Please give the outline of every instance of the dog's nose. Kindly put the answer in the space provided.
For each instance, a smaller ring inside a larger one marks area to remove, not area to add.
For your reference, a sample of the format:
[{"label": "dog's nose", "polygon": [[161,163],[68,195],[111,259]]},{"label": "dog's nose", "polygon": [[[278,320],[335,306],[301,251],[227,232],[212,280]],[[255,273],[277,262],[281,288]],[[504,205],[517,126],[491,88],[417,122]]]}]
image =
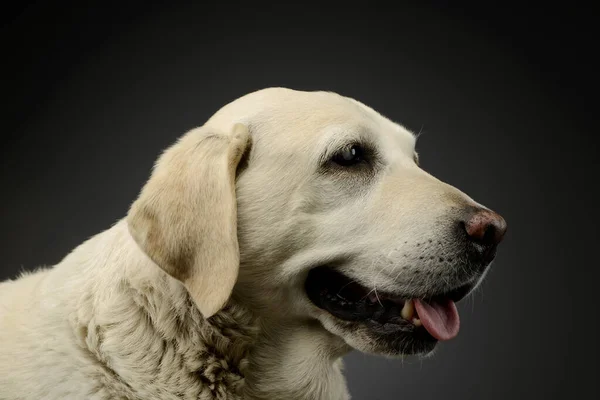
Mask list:
[{"label": "dog's nose", "polygon": [[491,262],[495,257],[497,246],[502,241],[507,229],[507,224],[503,217],[491,210],[478,208],[470,212],[462,222],[468,238],[472,243],[477,244],[478,252],[480,252],[483,262],[487,264]]},{"label": "dog's nose", "polygon": [[486,246],[497,246],[502,240],[506,232],[507,226],[506,222],[503,217],[493,211],[485,209],[479,209],[468,216],[464,222],[465,230],[470,240]]}]

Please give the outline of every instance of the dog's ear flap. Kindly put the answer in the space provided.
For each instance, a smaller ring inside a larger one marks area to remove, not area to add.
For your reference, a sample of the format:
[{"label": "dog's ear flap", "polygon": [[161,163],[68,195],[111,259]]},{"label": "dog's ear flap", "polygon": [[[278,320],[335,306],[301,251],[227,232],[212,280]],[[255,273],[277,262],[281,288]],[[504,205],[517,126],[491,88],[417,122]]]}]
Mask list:
[{"label": "dog's ear flap", "polygon": [[160,156],[147,183],[130,209],[127,218],[130,233],[141,248],[154,262],[170,275],[182,282],[205,318],[212,316],[222,308],[229,298],[237,279],[239,267],[239,250],[237,236],[237,210],[235,190],[235,180],[237,166],[248,145],[249,137],[247,128],[241,124],[235,124],[231,132],[223,133],[215,132],[203,127],[190,131]]}]

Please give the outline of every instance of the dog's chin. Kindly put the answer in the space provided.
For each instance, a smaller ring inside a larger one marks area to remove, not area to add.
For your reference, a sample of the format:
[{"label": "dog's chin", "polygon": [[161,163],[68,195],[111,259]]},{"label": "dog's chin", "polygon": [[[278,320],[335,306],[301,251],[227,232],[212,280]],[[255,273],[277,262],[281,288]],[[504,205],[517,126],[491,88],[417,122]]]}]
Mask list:
[{"label": "dog's chin", "polygon": [[438,342],[435,338],[419,329],[415,329],[408,325],[390,323],[386,324],[371,321],[357,322],[344,321],[326,312],[322,312],[318,317],[321,323],[326,330],[342,339],[352,349],[369,354],[394,358],[413,355],[426,356],[434,350]]},{"label": "dog's chin", "polygon": [[[411,298],[372,291],[339,272],[334,268],[326,266],[316,268],[310,271],[305,283],[305,292],[312,303],[319,309],[318,318],[327,330],[340,337],[352,348],[367,353],[392,357],[411,355],[426,355],[432,352],[440,340],[446,340],[456,335],[458,331],[458,321],[447,321],[448,329],[435,330],[435,321],[421,321],[415,307],[415,301],[430,304],[452,304],[447,307],[453,307],[454,303],[465,297],[473,288],[472,283],[443,294],[423,295],[419,301]],[[447,313],[451,316],[458,316],[454,308]],[[443,310],[444,306],[435,306]]]}]

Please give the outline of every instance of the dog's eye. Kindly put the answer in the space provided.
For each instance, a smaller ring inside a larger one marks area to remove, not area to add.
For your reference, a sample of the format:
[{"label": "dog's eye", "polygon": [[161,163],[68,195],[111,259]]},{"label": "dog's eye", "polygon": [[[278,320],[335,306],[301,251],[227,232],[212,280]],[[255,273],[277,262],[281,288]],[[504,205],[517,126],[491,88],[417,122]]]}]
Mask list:
[{"label": "dog's eye", "polygon": [[364,161],[364,150],[360,145],[353,144],[345,147],[337,153],[332,157],[332,161],[337,164],[343,166],[349,166],[353,165],[358,164]]}]

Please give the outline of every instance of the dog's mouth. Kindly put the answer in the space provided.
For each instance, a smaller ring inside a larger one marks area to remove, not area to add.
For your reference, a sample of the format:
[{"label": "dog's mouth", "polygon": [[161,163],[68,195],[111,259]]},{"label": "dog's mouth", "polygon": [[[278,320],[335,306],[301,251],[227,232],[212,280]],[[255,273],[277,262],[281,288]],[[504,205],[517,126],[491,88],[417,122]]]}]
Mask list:
[{"label": "dog's mouth", "polygon": [[341,320],[365,323],[379,331],[383,331],[387,334],[395,332],[412,333],[427,341],[446,340],[452,339],[458,334],[460,323],[458,312],[455,304],[467,295],[474,286],[470,284],[462,286],[450,292],[413,298],[382,293],[366,287],[347,277],[333,268],[326,266],[315,268],[309,272],[305,285],[306,292],[309,298],[315,305]]}]

